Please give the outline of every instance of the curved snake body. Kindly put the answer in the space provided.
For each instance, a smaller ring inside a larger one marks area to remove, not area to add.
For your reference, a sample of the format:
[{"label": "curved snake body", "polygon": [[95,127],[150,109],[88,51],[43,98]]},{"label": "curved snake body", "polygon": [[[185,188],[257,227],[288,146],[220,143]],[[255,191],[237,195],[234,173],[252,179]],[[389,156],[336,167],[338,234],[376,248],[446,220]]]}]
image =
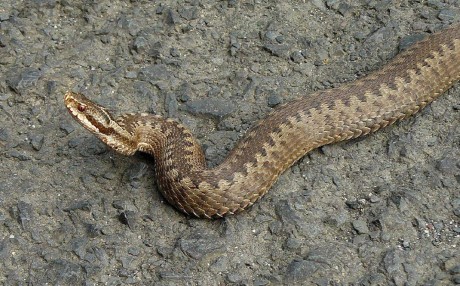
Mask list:
[{"label": "curved snake body", "polygon": [[69,92],[65,96],[65,104],[74,118],[113,149],[128,156],[140,150],[155,156],[155,171],[160,190],[169,203],[185,213],[199,217],[212,218],[240,212],[262,197],[273,184],[282,172],[311,150],[323,145],[353,138],[370,133],[415,113],[450,88],[460,77],[460,25],[455,25],[429,36],[398,55],[381,69],[356,81],[345,84],[337,88],[317,92],[290,102],[276,109],[247,132],[221,164],[211,169],[207,168],[201,147],[188,129],[176,121],[149,114],[125,114],[115,119],[105,108],[91,101],[81,94]]}]

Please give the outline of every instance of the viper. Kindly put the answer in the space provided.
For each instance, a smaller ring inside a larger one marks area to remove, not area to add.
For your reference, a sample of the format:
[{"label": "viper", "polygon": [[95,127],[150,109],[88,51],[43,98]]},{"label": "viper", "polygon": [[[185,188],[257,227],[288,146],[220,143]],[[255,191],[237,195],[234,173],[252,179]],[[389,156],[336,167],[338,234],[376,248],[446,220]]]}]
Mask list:
[{"label": "viper", "polygon": [[125,155],[131,155],[138,151],[145,152],[155,157],[155,173],[160,191],[168,202],[184,213],[203,218],[214,218],[240,212],[253,204],[265,194],[284,171],[308,152],[323,145],[358,137],[370,133],[414,114],[445,92],[460,78],[460,25],[456,24],[429,36],[399,54],[380,69],[355,81],[344,84],[337,88],[319,91],[296,99],[276,108],[266,117],[253,126],[229,153],[222,163],[212,168],[207,168],[205,159],[201,146],[188,129],[178,121],[144,113],[128,113],[115,117],[104,107],[91,101],[82,94],[71,92],[65,93],[65,105],[72,116],[81,124],[114,150]]}]

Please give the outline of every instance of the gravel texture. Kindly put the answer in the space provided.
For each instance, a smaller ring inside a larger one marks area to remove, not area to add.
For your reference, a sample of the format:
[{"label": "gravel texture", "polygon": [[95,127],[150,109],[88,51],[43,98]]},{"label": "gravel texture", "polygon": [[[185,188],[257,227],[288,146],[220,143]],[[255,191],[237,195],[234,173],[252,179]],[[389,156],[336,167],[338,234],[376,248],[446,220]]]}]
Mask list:
[{"label": "gravel texture", "polygon": [[268,194],[252,208],[242,214],[215,221],[187,218],[164,202],[155,185],[151,158],[142,154],[128,158],[115,154],[70,118],[63,105],[63,95],[67,90],[80,91],[118,113],[144,111],[175,117],[190,127],[202,143],[210,165],[218,164],[248,127],[276,106],[298,96],[353,80],[381,66],[390,58],[428,33],[460,20],[459,0],[396,1],[353,0],[269,1],[216,1],[206,0],[170,1],[67,1],[43,0],[23,1],[1,0],[0,9],[0,285],[187,285],[460,285],[460,87],[456,86],[416,116],[364,138],[321,148],[310,153],[286,172]]}]

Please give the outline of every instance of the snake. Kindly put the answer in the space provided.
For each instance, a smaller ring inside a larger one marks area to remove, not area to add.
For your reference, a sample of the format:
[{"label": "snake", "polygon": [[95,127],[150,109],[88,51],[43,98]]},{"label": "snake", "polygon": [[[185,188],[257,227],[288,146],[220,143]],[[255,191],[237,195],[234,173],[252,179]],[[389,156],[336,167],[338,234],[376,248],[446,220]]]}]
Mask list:
[{"label": "snake", "polygon": [[160,192],[169,203],[187,215],[202,218],[218,218],[243,211],[264,196],[282,173],[311,150],[327,144],[347,140],[368,134],[414,114],[451,88],[460,78],[460,24],[453,24],[437,32],[432,33],[401,52],[380,68],[358,79],[330,89],[320,90],[297,98],[273,109],[268,115],[246,131],[245,135],[239,140],[221,163],[208,169],[201,145],[188,128],[174,119],[146,113],[127,113],[115,117],[104,107],[92,101],[81,93],[71,91],[65,92],[65,105],[72,117],[116,152],[126,155],[132,155],[138,151],[147,153],[154,157],[154,171]]}]

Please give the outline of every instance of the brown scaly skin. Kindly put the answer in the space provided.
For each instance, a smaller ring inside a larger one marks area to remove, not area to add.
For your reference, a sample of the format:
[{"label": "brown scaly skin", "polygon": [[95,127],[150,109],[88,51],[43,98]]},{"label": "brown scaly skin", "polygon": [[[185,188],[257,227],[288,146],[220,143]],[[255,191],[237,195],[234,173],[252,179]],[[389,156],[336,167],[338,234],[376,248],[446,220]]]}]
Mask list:
[{"label": "brown scaly skin", "polygon": [[82,95],[70,92],[65,94],[65,105],[74,118],[109,146],[122,154],[131,155],[137,151],[147,152],[155,157],[157,179],[161,191],[168,202],[187,214],[205,218],[214,218],[242,211],[262,197],[285,170],[309,151],[323,145],[353,138],[370,133],[415,113],[446,91],[460,78],[460,25],[456,24],[428,37],[397,56],[381,69],[356,81],[345,84],[338,88],[318,92],[299,98],[276,109],[267,117],[251,128],[220,165],[212,169],[207,169],[201,146],[184,126],[173,120],[147,114],[125,114],[115,119],[102,107],[92,102]]}]

